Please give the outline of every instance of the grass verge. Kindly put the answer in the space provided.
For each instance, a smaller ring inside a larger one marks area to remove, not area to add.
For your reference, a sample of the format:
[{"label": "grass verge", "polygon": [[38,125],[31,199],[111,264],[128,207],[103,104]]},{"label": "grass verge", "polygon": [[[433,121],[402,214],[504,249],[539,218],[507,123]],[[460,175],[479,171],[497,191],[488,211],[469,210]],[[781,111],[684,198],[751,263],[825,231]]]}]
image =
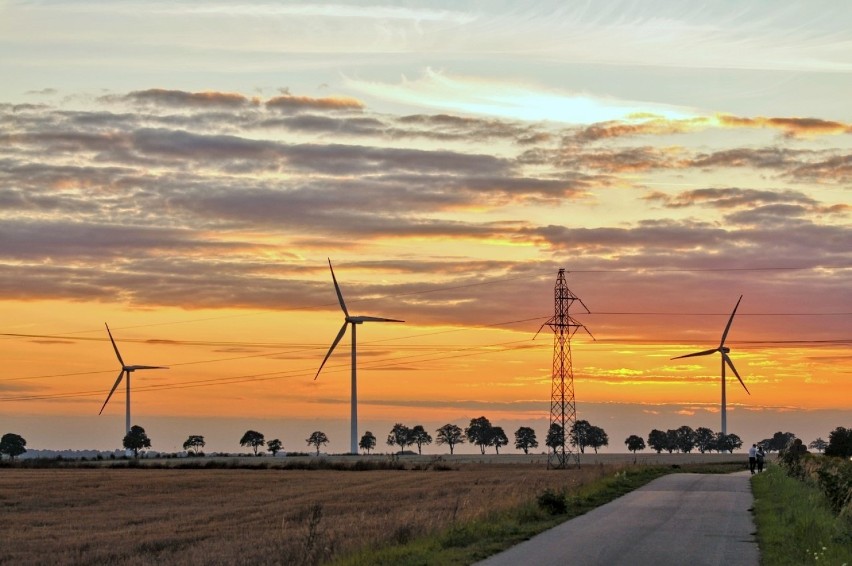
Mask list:
[{"label": "grass verge", "polygon": [[852,565],[852,517],[843,514],[835,515],[827,498],[817,487],[788,476],[780,465],[770,465],[765,473],[752,477],[752,489],[755,499],[755,519],[762,564],[783,566],[813,564]]},{"label": "grass verge", "polygon": [[[332,563],[340,566],[392,565],[397,566],[432,565],[436,566],[470,564],[501,551],[574,517],[581,515],[669,473],[680,472],[707,473],[727,473],[744,469],[741,463],[730,464],[669,466],[634,466],[580,487],[573,492],[546,490],[533,500],[514,508],[453,525],[434,534],[409,540],[400,540],[398,544],[376,548],[367,548]],[[572,473],[558,471],[552,473]]]}]

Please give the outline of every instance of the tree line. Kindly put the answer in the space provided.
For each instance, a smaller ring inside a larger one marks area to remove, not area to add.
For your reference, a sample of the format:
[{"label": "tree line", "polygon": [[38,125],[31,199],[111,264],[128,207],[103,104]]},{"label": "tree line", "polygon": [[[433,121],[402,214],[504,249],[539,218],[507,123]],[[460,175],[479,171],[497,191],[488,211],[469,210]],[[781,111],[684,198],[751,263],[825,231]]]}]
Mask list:
[{"label": "tree line", "polygon": [[[452,455],[456,446],[467,442],[478,447],[483,455],[492,446],[498,455],[501,448],[510,444],[503,427],[493,425],[485,416],[472,419],[465,429],[450,423],[437,428],[434,439],[421,424],[410,427],[397,422],[387,436],[386,445],[398,447],[400,452],[415,445],[419,455],[423,447],[433,443],[447,447]],[[653,429],[645,439],[637,435],[630,435],[624,442],[630,452],[636,453],[649,447],[657,452],[730,452],[742,447],[743,441],[735,434],[723,434],[702,426],[695,430],[685,425],[675,429],[663,430]],[[570,427],[567,440],[561,425],[552,423],[545,438],[545,445],[553,451],[567,441],[582,453],[589,447],[597,453],[598,449],[609,444],[608,434],[602,429],[584,420],[578,420]],[[831,456],[852,457],[852,428],[838,427],[829,434],[828,442],[818,437],[807,446]],[[274,456],[284,448],[283,442],[277,438],[267,441],[262,433],[249,429],[239,440],[240,446],[250,447],[255,455],[263,448]],[[139,451],[151,448],[151,440],[142,426],[134,425],[122,441],[123,447],[138,457]],[[0,440],[0,458],[5,455],[12,460],[26,452],[26,440],[16,433],[5,433]],[[514,433],[514,447],[526,454],[539,446],[535,430],[521,425]],[[757,442],[768,452],[783,450],[797,438],[793,433],[778,431],[771,437]],[[203,435],[189,435],[183,446],[189,455],[202,456],[206,443]],[[329,437],[322,431],[315,431],[304,441],[319,454],[321,447],[329,443]],[[359,447],[369,455],[377,446],[377,438],[368,430],[360,439]]]}]

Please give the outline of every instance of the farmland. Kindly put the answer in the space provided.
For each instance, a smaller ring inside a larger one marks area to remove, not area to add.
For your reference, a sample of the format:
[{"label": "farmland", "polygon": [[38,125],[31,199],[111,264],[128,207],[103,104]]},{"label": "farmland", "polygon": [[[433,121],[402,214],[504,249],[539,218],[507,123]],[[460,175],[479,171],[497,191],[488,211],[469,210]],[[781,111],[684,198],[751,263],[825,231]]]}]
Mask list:
[{"label": "farmland", "polygon": [[[571,490],[629,465],[633,457],[624,455],[587,456],[580,470],[546,470],[541,456],[513,456],[421,458],[403,459],[404,469],[370,469],[359,471],[327,469],[281,469],[277,467],[200,469],[130,467],[0,468],[0,563],[220,564],[311,564],[335,559],[362,548],[397,543],[527,502],[546,489]],[[716,462],[742,459],[731,455],[669,455],[639,457],[640,463]]]}]

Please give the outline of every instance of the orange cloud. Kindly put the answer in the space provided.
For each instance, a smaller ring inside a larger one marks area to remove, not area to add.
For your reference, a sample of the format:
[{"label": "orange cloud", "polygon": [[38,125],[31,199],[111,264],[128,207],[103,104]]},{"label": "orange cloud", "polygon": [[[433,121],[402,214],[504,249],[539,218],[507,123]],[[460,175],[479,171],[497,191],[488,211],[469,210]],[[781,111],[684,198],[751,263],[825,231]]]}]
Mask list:
[{"label": "orange cloud", "polygon": [[824,120],[815,118],[802,118],[798,117],[788,118],[772,118],[762,117],[748,118],[718,114],[717,119],[722,126],[736,128],[774,128],[782,130],[788,136],[807,136],[852,133],[852,126],[841,122]]},{"label": "orange cloud", "polygon": [[343,110],[363,110],[364,104],[356,99],[348,97],[335,97],[315,98],[302,96],[283,95],[269,99],[266,103],[267,108],[285,110],[311,109],[326,110],[342,109]]}]

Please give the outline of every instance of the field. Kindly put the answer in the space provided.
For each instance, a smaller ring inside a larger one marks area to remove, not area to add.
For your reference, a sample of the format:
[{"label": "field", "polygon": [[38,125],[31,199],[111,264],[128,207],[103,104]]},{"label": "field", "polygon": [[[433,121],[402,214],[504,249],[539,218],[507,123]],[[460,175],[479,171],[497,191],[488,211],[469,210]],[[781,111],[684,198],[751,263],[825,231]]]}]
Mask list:
[{"label": "field", "polygon": [[[633,455],[587,455],[580,470],[547,470],[542,457],[509,455],[479,457],[403,458],[406,469],[361,471],[270,469],[79,468],[37,469],[0,467],[0,564],[62,564],[314,564],[338,558],[359,549],[396,543],[529,501],[546,488],[571,490],[630,464]],[[732,455],[662,455],[639,456],[639,463],[716,462],[742,459]]]}]

